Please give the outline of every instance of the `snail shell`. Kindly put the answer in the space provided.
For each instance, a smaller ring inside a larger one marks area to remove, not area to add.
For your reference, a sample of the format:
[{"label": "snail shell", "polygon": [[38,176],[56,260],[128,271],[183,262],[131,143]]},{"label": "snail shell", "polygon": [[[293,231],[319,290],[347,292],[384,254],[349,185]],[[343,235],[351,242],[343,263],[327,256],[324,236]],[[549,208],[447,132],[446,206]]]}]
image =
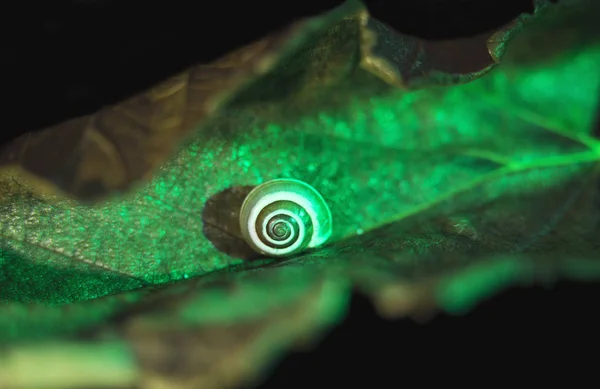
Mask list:
[{"label": "snail shell", "polygon": [[294,179],[276,179],[264,183],[254,188],[245,199],[242,205],[240,213],[240,223],[242,235],[248,244],[256,251],[264,255],[276,257],[287,256],[297,253],[305,249],[319,246],[330,238],[332,231],[332,217],[330,209],[321,194],[308,184]]}]

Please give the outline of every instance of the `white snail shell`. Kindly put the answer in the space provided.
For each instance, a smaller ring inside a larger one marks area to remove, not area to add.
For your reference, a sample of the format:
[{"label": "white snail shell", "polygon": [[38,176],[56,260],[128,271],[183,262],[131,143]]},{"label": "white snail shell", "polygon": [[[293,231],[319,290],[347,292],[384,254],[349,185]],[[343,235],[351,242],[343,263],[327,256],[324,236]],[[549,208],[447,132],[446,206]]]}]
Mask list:
[{"label": "white snail shell", "polygon": [[264,255],[275,257],[289,256],[305,249],[319,246],[330,238],[332,231],[332,217],[330,209],[321,194],[308,184],[294,179],[276,179],[264,183],[254,188],[245,199],[242,205],[240,213],[240,225],[242,234],[247,243],[256,251]]}]

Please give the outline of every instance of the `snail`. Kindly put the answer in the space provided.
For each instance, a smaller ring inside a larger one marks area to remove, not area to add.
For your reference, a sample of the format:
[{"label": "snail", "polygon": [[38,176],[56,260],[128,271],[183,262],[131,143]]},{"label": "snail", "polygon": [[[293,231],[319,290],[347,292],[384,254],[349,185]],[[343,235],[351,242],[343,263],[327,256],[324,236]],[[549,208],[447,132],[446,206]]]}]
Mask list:
[{"label": "snail", "polygon": [[240,225],[242,234],[247,243],[256,251],[266,256],[277,257],[290,256],[308,248],[318,247],[328,240],[332,232],[332,214],[326,202],[319,192],[307,183],[294,179],[275,179],[257,186],[245,198],[240,211]]}]

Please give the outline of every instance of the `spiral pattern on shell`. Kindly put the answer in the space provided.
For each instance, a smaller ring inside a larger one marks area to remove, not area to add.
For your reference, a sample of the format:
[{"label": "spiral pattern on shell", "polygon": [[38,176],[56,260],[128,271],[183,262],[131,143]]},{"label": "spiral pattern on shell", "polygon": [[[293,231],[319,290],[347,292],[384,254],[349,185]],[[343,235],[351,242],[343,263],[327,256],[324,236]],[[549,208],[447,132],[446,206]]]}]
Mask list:
[{"label": "spiral pattern on shell", "polygon": [[321,195],[311,186],[301,181],[293,179],[276,179],[262,184],[254,188],[244,200],[240,213],[240,225],[243,237],[254,250],[264,255],[276,257],[293,255],[305,249],[319,246],[330,238],[332,231],[332,217],[330,209]]}]

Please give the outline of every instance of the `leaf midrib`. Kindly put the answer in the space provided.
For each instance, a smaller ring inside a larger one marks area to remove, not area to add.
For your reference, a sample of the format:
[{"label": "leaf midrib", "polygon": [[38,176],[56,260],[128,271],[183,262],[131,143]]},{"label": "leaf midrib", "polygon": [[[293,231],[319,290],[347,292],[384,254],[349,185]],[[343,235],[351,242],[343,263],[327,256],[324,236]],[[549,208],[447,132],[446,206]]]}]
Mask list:
[{"label": "leaf midrib", "polygon": [[[575,153],[541,159],[528,163],[519,163],[506,166],[472,180],[430,201],[421,204],[410,209],[394,215],[380,222],[369,227],[364,233],[377,229],[389,224],[408,218],[433,207],[451,198],[466,192],[500,177],[510,174],[519,173],[539,168],[549,168],[595,162],[600,161],[600,152],[591,151]],[[349,234],[339,238],[341,240],[353,237],[356,234]]]}]

